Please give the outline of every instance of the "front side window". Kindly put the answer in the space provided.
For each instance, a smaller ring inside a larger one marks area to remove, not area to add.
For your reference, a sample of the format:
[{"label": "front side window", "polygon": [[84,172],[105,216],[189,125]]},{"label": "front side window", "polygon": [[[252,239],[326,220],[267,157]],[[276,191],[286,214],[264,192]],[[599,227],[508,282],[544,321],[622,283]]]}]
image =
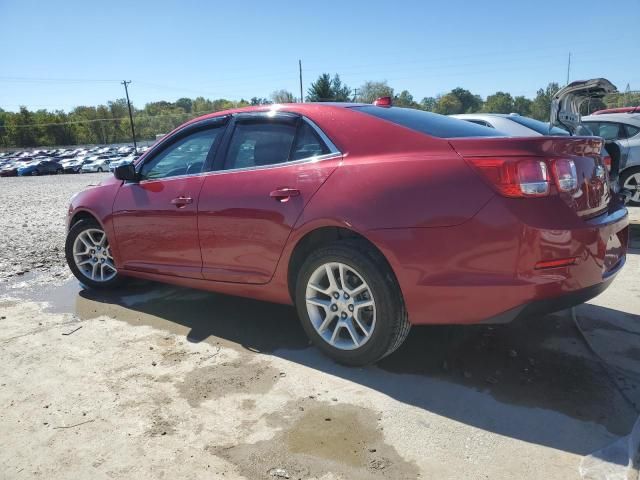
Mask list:
[{"label": "front side window", "polygon": [[228,149],[224,164],[224,169],[250,168],[281,163],[288,161],[296,131],[295,125],[264,120],[256,122],[240,123],[236,124]]},{"label": "front side window", "polygon": [[201,173],[210,150],[216,139],[224,131],[221,126],[198,131],[188,135],[160,152],[148,161],[144,163],[140,172],[142,178],[149,180],[167,178],[177,176]]}]

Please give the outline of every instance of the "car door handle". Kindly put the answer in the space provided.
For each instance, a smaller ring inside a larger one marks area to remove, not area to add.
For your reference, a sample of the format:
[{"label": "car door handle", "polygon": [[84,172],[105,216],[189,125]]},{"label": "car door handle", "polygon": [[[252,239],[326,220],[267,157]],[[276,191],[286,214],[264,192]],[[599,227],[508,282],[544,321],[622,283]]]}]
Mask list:
[{"label": "car door handle", "polygon": [[193,199],[190,197],[181,196],[171,200],[171,204],[175,205],[177,208],[181,208],[189,204],[193,204]]},{"label": "car door handle", "polygon": [[282,187],[270,192],[270,197],[278,201],[282,202],[286,201],[291,197],[299,196],[301,192],[297,189],[286,187]]}]

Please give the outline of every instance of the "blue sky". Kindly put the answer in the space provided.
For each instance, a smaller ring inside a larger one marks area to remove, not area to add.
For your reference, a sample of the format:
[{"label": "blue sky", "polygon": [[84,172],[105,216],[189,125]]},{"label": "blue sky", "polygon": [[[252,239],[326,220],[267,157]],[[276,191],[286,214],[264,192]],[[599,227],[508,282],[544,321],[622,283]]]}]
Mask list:
[{"label": "blue sky", "polygon": [[417,100],[461,86],[484,96],[499,90],[529,97],[550,81],[565,82],[568,52],[572,52],[571,80],[605,76],[622,90],[630,83],[632,89],[640,89],[640,67],[638,60],[638,26],[640,22],[640,0],[538,2],[502,1],[332,1],[147,1],[58,1],[0,0],[0,108],[15,111],[21,106],[68,110],[78,105],[94,105],[124,96],[121,79],[132,80],[129,93],[138,107],[150,101],[199,96],[234,99],[269,96],[274,90],[284,88],[298,95],[298,58],[302,59],[304,88],[322,72],[338,73],[350,87],[357,87],[367,80],[386,80],[398,91],[408,89]]}]

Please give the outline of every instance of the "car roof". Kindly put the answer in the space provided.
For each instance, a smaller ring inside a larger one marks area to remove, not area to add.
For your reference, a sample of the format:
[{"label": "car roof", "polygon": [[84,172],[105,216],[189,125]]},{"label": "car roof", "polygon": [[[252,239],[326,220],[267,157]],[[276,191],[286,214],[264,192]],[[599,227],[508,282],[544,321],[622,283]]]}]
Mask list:
[{"label": "car roof", "polygon": [[592,122],[601,121],[612,121],[629,124],[636,126],[640,126],[640,114],[620,113],[611,113],[609,114],[600,114],[596,115],[584,116],[582,118],[583,121],[594,121]]}]

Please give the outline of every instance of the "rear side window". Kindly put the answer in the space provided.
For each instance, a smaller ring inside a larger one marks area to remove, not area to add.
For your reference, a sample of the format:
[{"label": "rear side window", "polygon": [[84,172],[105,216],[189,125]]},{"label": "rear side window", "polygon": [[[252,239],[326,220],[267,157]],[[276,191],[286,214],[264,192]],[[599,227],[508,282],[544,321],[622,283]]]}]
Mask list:
[{"label": "rear side window", "polygon": [[268,122],[262,122],[240,123],[236,124],[228,149],[224,164],[224,169],[248,168],[282,163],[287,161],[293,144],[296,131],[295,125],[286,123]]},{"label": "rear side window", "polygon": [[299,160],[311,157],[323,155],[329,153],[329,149],[319,137],[312,127],[307,122],[303,121],[299,126],[294,147],[291,156],[291,160]]},{"label": "rear side window", "polygon": [[640,133],[640,127],[637,127],[627,124],[626,123],[625,127],[627,134],[627,138],[630,138]]},{"label": "rear side window", "polygon": [[592,131],[595,136],[599,136],[606,140],[614,140],[625,137],[624,131],[621,132],[621,125],[616,123],[604,122],[589,122],[585,124]]},{"label": "rear side window", "polygon": [[474,137],[487,137],[504,136],[493,129],[458,119],[414,109],[395,107],[386,107],[370,106],[364,106],[350,107],[356,110],[396,124],[431,136],[443,138]]}]

